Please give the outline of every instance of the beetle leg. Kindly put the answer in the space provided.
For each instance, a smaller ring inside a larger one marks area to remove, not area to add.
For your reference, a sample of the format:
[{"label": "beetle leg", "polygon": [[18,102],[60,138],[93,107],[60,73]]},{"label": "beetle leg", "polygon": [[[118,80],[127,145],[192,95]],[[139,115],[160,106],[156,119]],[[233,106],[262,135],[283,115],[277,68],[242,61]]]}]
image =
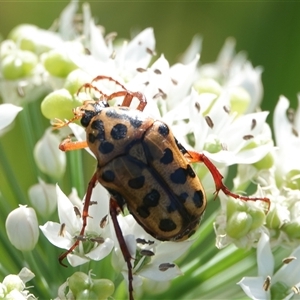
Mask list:
[{"label": "beetle leg", "polygon": [[115,92],[108,96],[107,100],[110,100],[116,97],[118,97],[125,96],[121,105],[124,106],[129,107],[134,97],[136,97],[139,101],[140,102],[136,109],[140,111],[143,111],[147,103],[147,101],[144,95],[145,94],[143,94],[139,92],[132,92],[128,90],[124,90],[124,91]]},{"label": "beetle leg", "polygon": [[190,162],[200,162],[204,163],[212,175],[215,183],[216,188],[215,197],[216,198],[220,190],[221,190],[228,196],[230,196],[236,199],[241,199],[247,201],[257,201],[257,200],[261,201],[266,202],[268,207],[267,211],[269,211],[270,207],[270,199],[265,197],[264,198],[258,197],[249,197],[236,194],[230,191],[223,183],[223,177],[216,167],[209,159],[209,158],[202,153],[197,152],[188,150],[188,154],[185,154],[186,159]]},{"label": "beetle leg", "polygon": [[132,267],[131,260],[132,258],[130,254],[123,235],[122,231],[118,222],[117,217],[119,211],[119,207],[116,201],[111,198],[110,201],[110,213],[118,241],[120,246],[121,251],[123,255],[125,261],[127,265],[128,273],[128,282],[129,300],[133,300],[133,286],[132,284],[133,280]]},{"label": "beetle leg", "polygon": [[[87,224],[88,211],[90,203],[92,192],[98,180],[97,172],[95,172],[88,185],[83,209],[82,218],[82,227],[80,232],[81,233],[77,236],[80,237],[84,236],[85,229]],[[59,256],[59,263],[64,266],[66,267],[68,266],[63,263],[63,261],[67,256],[69,254],[78,246],[80,242],[80,238],[78,238],[69,250],[68,250]]]},{"label": "beetle leg", "polygon": [[59,149],[63,151],[69,151],[82,149],[88,147],[87,141],[72,141],[69,136],[61,142],[59,146]]}]

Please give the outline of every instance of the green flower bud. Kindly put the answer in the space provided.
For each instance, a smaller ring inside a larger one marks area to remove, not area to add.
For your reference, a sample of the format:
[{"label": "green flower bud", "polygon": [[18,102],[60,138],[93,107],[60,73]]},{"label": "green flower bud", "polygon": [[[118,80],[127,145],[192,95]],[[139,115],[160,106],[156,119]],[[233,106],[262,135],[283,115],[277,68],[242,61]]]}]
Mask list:
[{"label": "green flower bud", "polygon": [[229,197],[227,203],[227,218],[228,220],[231,216],[233,214],[238,211],[240,212],[244,212],[246,209],[246,205],[244,201],[237,200],[231,197]]},{"label": "green flower bud", "polygon": [[16,275],[10,274],[4,278],[3,283],[6,287],[7,289],[7,293],[10,293],[12,290],[23,291],[25,287],[25,285],[24,283],[18,275]]},{"label": "green flower bud", "polygon": [[61,38],[58,33],[47,30],[41,29],[36,26],[29,24],[20,24],[12,30],[9,34],[9,38],[17,43],[19,48],[23,50],[27,50],[39,54],[46,52],[54,48],[63,43]]},{"label": "green flower bud", "polygon": [[298,170],[290,170],[286,175],[285,179],[285,183],[286,187],[287,187],[294,190],[299,190],[300,188],[300,171]]},{"label": "green flower bud", "polygon": [[203,149],[209,152],[210,153],[216,153],[222,150],[223,149],[222,146],[221,142],[218,139],[214,138],[210,138],[212,139],[209,139],[205,142],[204,147]]},{"label": "green flower bud", "polygon": [[59,138],[54,134],[53,134],[51,130],[47,130],[41,139],[36,143],[34,150],[34,157],[38,167],[44,173],[56,179],[61,177],[64,173],[66,168],[66,154],[62,151],[59,150],[59,146],[60,142]]},{"label": "green flower bud", "polygon": [[[64,78],[72,71],[78,68],[75,63],[71,60],[66,50],[53,49],[48,52],[43,54],[42,59],[45,69],[52,75],[57,77]],[[67,43],[66,42],[65,47],[67,49],[73,47],[72,51],[83,52],[83,48],[78,49],[81,47],[78,43]]]},{"label": "green flower bud", "polygon": [[98,298],[97,294],[93,291],[88,289],[86,289],[81,291],[76,295],[76,299],[85,300],[97,300]]},{"label": "green flower bud", "polygon": [[252,225],[252,221],[253,221],[251,216],[245,212],[238,212],[238,211],[233,214],[232,214],[230,219],[228,220],[227,221],[226,231],[229,236],[236,239],[242,238],[244,236],[251,230]]},{"label": "green flower bud", "polygon": [[114,291],[114,286],[113,282],[107,279],[97,279],[93,280],[90,276],[82,272],[75,272],[68,280],[69,289],[75,297],[77,299],[93,299],[102,300],[106,299],[112,295]]},{"label": "green flower bud", "polygon": [[45,97],[41,104],[41,109],[42,113],[46,118],[50,119],[54,119],[56,118],[64,120],[65,119],[69,119],[73,117],[73,113],[72,112],[73,108],[77,107],[77,106],[81,105],[81,102],[77,100],[73,97],[72,96],[68,90],[64,89],[58,89],[60,90],[56,90],[49,94]]},{"label": "green flower bud", "polygon": [[215,94],[218,96],[221,94],[222,90],[222,88],[219,83],[215,80],[211,78],[204,78],[199,80],[194,84],[195,91],[196,90],[199,94],[204,93],[210,93]]},{"label": "green flower bud", "polygon": [[267,154],[267,155],[260,160],[254,163],[253,166],[257,168],[255,169],[261,170],[265,169],[269,169],[273,166],[274,162],[274,158],[272,154],[270,153]]},{"label": "green flower bud", "polygon": [[38,60],[37,56],[33,53],[29,51],[17,50],[8,55],[3,58],[1,65],[1,70],[2,74],[5,79],[14,80],[25,77],[30,75],[34,68],[37,64]]},{"label": "green flower bud", "polygon": [[83,71],[79,69],[77,69],[73,71],[67,76],[64,86],[65,90],[66,88],[70,93],[72,95],[76,95],[80,87],[87,82],[89,82],[91,81],[91,77],[86,73]]},{"label": "green flower bud", "polygon": [[112,281],[107,279],[96,279],[94,280],[93,281],[93,285],[92,289],[98,297],[97,299],[100,300],[104,300],[110,297],[114,292],[115,287]]},{"label": "green flower bud", "polygon": [[86,289],[90,286],[90,281],[91,281],[90,277],[86,274],[82,272],[76,272],[71,276],[69,277],[68,282],[69,288],[72,292],[74,296],[77,296],[78,293]]},{"label": "green flower bud", "polygon": [[277,208],[275,207],[269,211],[269,212],[266,217],[266,223],[268,228],[273,229],[279,229],[282,225],[281,215]]},{"label": "green flower bud", "polygon": [[52,184],[47,184],[41,180],[40,179],[40,183],[35,185],[31,186],[28,192],[30,201],[37,212],[41,215],[46,218],[48,217],[55,211],[57,202],[56,193],[56,186]]},{"label": "green flower bud", "polygon": [[20,206],[20,207],[12,211],[8,216],[5,223],[6,229],[7,234],[10,241],[18,250],[25,251],[29,251],[33,250],[38,240],[39,234],[39,229],[36,214],[33,208],[29,208],[25,206]]},{"label": "green flower bud", "polygon": [[244,88],[240,87],[236,87],[230,91],[230,103],[231,111],[237,112],[240,115],[244,114],[248,107],[251,100],[251,98],[249,94]]},{"label": "green flower bud", "polygon": [[252,220],[251,230],[254,230],[260,227],[264,224],[265,220],[266,217],[264,212],[260,209],[255,207],[248,207],[247,212],[250,216],[251,216]]},{"label": "green flower bud", "polygon": [[30,37],[34,36],[37,32],[38,31],[38,27],[34,25],[28,24],[21,24],[12,29],[8,36],[8,38],[14,41],[19,44],[20,49],[27,50],[34,52],[35,50],[34,42],[28,37]]},{"label": "green flower bud", "polygon": [[293,222],[292,222],[285,224],[282,226],[282,230],[292,239],[299,239],[300,237],[300,223],[295,221]]}]

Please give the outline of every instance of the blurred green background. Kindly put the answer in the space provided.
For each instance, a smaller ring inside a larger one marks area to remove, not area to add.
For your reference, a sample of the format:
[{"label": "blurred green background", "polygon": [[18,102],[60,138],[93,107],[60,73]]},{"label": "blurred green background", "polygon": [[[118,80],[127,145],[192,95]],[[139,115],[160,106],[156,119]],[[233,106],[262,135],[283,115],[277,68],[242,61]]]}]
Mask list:
[{"label": "blurred green background", "polygon": [[[92,12],[98,23],[106,28],[106,32],[116,31],[119,37],[129,38],[132,31],[141,30],[150,26],[154,28],[157,44],[157,54],[164,53],[168,60],[172,63],[176,62],[178,55],[184,51],[195,34],[200,34],[203,38],[202,63],[214,61],[226,38],[230,36],[235,38],[237,42],[236,51],[245,50],[254,66],[260,65],[264,68],[263,81],[265,91],[262,109],[272,111],[281,93],[292,101],[292,106],[296,108],[297,94],[300,90],[300,2],[245,1],[202,1],[90,1]],[[44,28],[49,28],[54,20],[58,17],[63,8],[67,5],[68,1],[6,1],[0,0],[0,32],[5,38],[11,29],[19,23],[32,23]]]},{"label": "blurred green background", "polygon": [[[201,64],[215,61],[227,37],[234,37],[236,41],[236,52],[245,51],[254,66],[262,66],[264,70],[262,77],[264,88],[264,98],[262,104],[262,109],[271,111],[268,121],[272,124],[272,113],[280,95],[285,95],[291,102],[292,107],[297,108],[297,95],[300,91],[300,2],[251,1],[245,2],[232,1],[228,2],[210,1],[117,1],[89,1],[94,16],[98,24],[104,26],[107,32],[117,32],[119,37],[129,38],[131,33],[150,27],[154,27],[158,55],[164,53],[170,64],[174,64],[181,53],[187,48],[195,34],[200,34],[203,38],[201,57]],[[0,0],[0,33],[4,40],[13,27],[22,23],[31,23],[46,29],[50,27],[69,1],[6,1]],[[3,144],[4,153],[0,153],[0,158],[6,157],[2,162],[7,162],[13,167],[16,184],[15,188],[21,191],[27,191],[29,186],[37,182],[36,174],[32,169],[35,165],[32,154],[22,148],[28,141],[21,127],[23,114],[19,115],[11,132],[1,137],[0,146]],[[14,195],[10,195],[11,190],[0,165],[0,181],[2,185],[2,192],[6,199],[14,199]],[[86,154],[85,159],[89,168],[85,171],[84,178],[88,181],[95,167],[95,162]],[[43,126],[35,128],[36,140],[28,142],[35,143],[42,134]],[[3,201],[1,209],[7,214],[13,208]],[[58,248],[54,258],[49,258],[49,261],[55,261],[61,252]],[[0,232],[5,236],[4,221],[0,225]],[[26,199],[22,200],[17,198],[17,202],[26,203]],[[45,126],[50,123],[45,119]],[[216,201],[215,206],[220,204]],[[210,205],[212,211],[214,207]],[[59,265],[54,263],[55,267]]]}]

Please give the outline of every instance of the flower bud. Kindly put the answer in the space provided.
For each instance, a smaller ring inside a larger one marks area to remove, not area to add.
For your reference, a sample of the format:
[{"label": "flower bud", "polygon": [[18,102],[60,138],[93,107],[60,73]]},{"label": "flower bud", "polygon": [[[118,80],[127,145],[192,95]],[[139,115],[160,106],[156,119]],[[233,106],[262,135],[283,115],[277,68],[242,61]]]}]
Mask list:
[{"label": "flower bud", "polygon": [[204,93],[210,93],[215,94],[218,96],[221,94],[222,90],[222,88],[219,83],[215,80],[211,78],[204,78],[199,80],[194,84],[195,91],[196,90],[199,94]]},{"label": "flower bud", "polygon": [[65,81],[64,88],[68,90],[69,91],[71,95],[73,95],[77,94],[78,91],[81,86],[87,82],[91,82],[92,78],[85,72],[80,69],[77,69],[68,74],[68,75]]},{"label": "flower bud", "polygon": [[294,190],[300,190],[300,171],[298,170],[292,170],[288,172],[285,177],[285,183],[286,187],[287,187]]},{"label": "flower bud", "polygon": [[30,75],[37,64],[38,60],[37,56],[33,53],[29,51],[25,50],[16,50],[4,57],[4,58],[1,63],[1,72],[2,74],[5,79],[14,80],[22,78]]},{"label": "flower bud", "polygon": [[244,114],[244,113],[247,109],[251,101],[251,98],[249,94],[244,88],[240,87],[236,87],[230,91],[230,103],[231,111],[237,112],[240,115]]},{"label": "flower bud", "polygon": [[39,234],[39,229],[36,214],[33,208],[29,208],[26,206],[20,206],[20,207],[12,211],[8,216],[6,220],[6,230],[8,237],[10,241],[18,250],[23,251],[29,251],[33,250],[38,240]]},{"label": "flower bud", "polygon": [[42,216],[46,218],[48,217],[55,211],[57,202],[56,190],[56,186],[52,184],[46,184],[44,181],[40,180],[41,181],[37,184],[31,186],[28,192],[30,201],[32,205],[38,213]]},{"label": "flower bud", "polygon": [[73,52],[78,52],[76,53],[82,52],[84,51],[83,46],[81,44],[73,42],[69,42],[64,44],[64,49],[62,46],[58,49],[54,49],[42,55],[42,59],[45,69],[53,76],[63,78],[67,77],[68,74],[72,71],[78,68],[76,64],[72,61],[68,54],[68,49]]},{"label": "flower bud", "polygon": [[229,236],[233,238],[238,239],[244,236],[250,231],[252,224],[252,217],[245,212],[235,212],[235,213],[231,215],[231,217],[227,222],[226,231]]},{"label": "flower bud", "polygon": [[300,223],[296,221],[294,221],[283,225],[282,228],[283,231],[292,239],[299,239],[300,237]]},{"label": "flower bud", "polygon": [[113,282],[107,279],[92,279],[91,276],[86,274],[82,272],[75,272],[68,280],[69,289],[75,297],[77,299],[93,299],[102,300],[106,299],[112,295],[114,291],[114,286]]},{"label": "flower bud", "polygon": [[73,98],[69,91],[66,89],[61,89],[54,91],[46,96],[41,104],[41,109],[42,113],[46,118],[50,119],[54,119],[56,118],[64,120],[65,119],[69,119],[73,117],[72,109],[80,105],[80,102]]},{"label": "flower bud", "polygon": [[60,141],[58,137],[54,134],[53,134],[49,128],[45,133],[41,139],[36,143],[34,150],[34,157],[37,164],[40,170],[46,174],[56,179],[61,177],[64,174],[66,166],[66,154],[58,149]]},{"label": "flower bud", "polygon": [[209,136],[209,137],[206,141],[204,145],[203,151],[204,149],[210,153],[216,153],[222,150],[222,144],[219,139],[212,137],[214,136]]},{"label": "flower bud", "polygon": [[[284,221],[285,220],[280,217],[282,216],[281,211],[275,206],[271,208],[271,209],[268,213],[266,219],[266,223],[268,228],[273,229],[281,229],[279,228],[283,225]],[[281,207],[280,207],[280,210],[284,209]]]},{"label": "flower bud", "polygon": [[267,154],[267,155],[260,160],[254,163],[253,166],[255,166],[257,170],[269,169],[273,166],[274,162],[274,158],[272,154],[270,153]]},{"label": "flower bud", "polygon": [[3,283],[7,288],[7,293],[10,293],[12,290],[23,291],[25,287],[25,285],[24,283],[18,275],[15,275],[12,274],[8,275],[4,278]]},{"label": "flower bud", "polygon": [[231,198],[229,198],[227,204],[227,222],[226,231],[229,236],[233,238],[237,239],[241,238],[247,234],[252,230],[254,230],[262,226],[265,220],[265,216],[264,212],[260,209],[252,205],[247,205],[245,202]]},{"label": "flower bud", "polygon": [[9,33],[8,38],[16,42],[22,50],[28,50],[38,54],[51,50],[59,45],[63,42],[61,38],[58,33],[52,31],[41,29],[34,25],[28,24],[21,24],[12,29],[13,30]]}]

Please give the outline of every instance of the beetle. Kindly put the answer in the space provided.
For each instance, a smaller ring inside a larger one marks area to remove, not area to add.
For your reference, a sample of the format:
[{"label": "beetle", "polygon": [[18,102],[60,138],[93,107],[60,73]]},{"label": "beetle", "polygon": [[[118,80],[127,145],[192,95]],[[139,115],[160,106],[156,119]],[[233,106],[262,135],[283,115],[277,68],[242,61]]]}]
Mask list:
[{"label": "beetle", "polygon": [[[111,77],[105,76],[98,76],[90,83],[86,83],[79,89],[78,93],[83,89],[93,89],[102,96],[97,100],[87,100],[80,106],[73,110],[74,117],[67,121],[56,120],[55,128],[61,128],[76,120],[80,119],[82,125],[86,131],[86,141],[73,141],[66,139],[60,145],[61,151],[67,151],[89,147],[97,159],[97,169],[88,185],[82,217],[83,225],[79,236],[83,236],[87,222],[89,204],[93,188],[98,182],[106,188],[110,195],[110,214],[121,250],[128,268],[128,281],[129,299],[133,300],[132,271],[131,257],[118,222],[117,216],[125,205],[138,223],[151,235],[158,240],[179,242],[188,239],[197,229],[207,204],[204,189],[191,164],[197,162],[204,163],[213,176],[216,188],[215,197],[221,189],[226,195],[243,200],[260,200],[266,202],[269,209],[270,203],[269,198],[249,197],[232,193],[222,182],[223,177],[214,165],[204,154],[191,150],[187,150],[177,141],[170,128],[165,122],[153,118],[143,111],[147,103],[145,96],[141,93],[127,90],[125,86]],[[122,89],[109,95],[104,93],[93,84],[100,80],[107,80],[113,82]],[[58,258],[60,262],[78,246],[81,240],[77,239],[73,246]],[[110,106],[108,102],[117,97],[123,97],[122,105],[118,106]],[[136,108],[130,107],[133,98],[137,98],[140,102]]]}]

